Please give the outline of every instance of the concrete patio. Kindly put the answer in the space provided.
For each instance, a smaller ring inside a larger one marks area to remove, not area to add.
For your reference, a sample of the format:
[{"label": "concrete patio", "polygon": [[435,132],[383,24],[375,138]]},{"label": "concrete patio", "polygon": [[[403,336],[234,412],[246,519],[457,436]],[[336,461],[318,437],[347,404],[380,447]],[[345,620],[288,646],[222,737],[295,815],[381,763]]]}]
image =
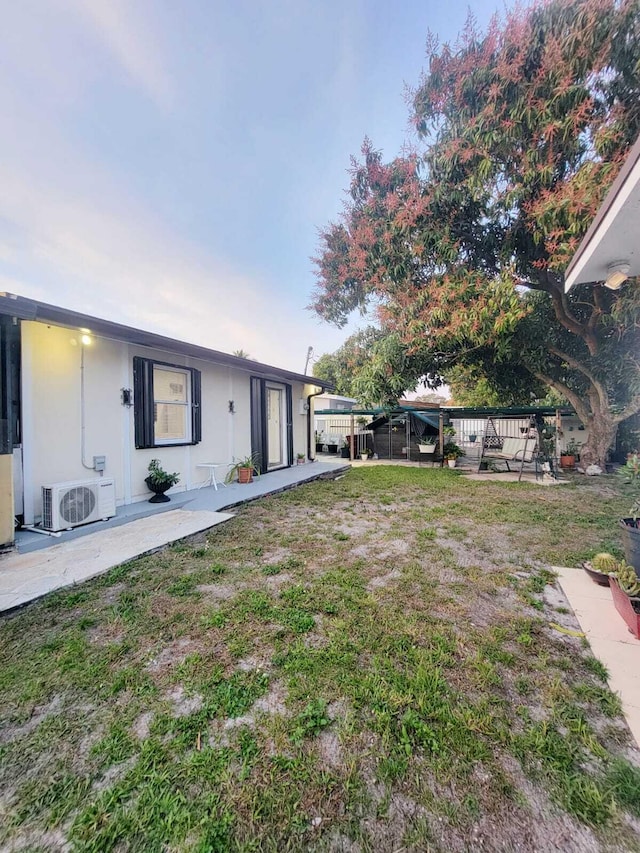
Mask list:
[{"label": "concrete patio", "polygon": [[592,582],[582,569],[553,567],[558,574],[558,582],[584,633],[594,655],[608,669],[608,682],[612,691],[620,696],[625,717],[636,742],[640,746],[640,642],[630,632],[615,608],[610,590]]},{"label": "concrete patio", "polygon": [[342,460],[323,460],[268,473],[245,485],[235,483],[215,489],[211,486],[176,494],[166,504],[137,503],[118,508],[115,518],[64,531],[58,538],[27,530],[17,532],[15,551],[0,556],[0,613],[19,607],[54,590],[69,586],[104,573],[111,568],[188,536],[208,529],[232,517],[231,513],[223,511],[262,497],[284,491],[306,482],[335,477],[349,468]]}]

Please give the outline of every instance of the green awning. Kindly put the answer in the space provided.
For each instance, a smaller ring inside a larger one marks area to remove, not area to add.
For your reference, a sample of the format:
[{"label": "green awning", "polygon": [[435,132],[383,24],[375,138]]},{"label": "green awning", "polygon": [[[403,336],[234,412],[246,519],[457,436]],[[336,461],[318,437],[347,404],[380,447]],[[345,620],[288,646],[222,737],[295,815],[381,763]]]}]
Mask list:
[{"label": "green awning", "polygon": [[410,414],[414,417],[419,419],[438,430],[439,430],[439,416],[436,414],[428,414],[424,412],[415,410],[410,410]]}]

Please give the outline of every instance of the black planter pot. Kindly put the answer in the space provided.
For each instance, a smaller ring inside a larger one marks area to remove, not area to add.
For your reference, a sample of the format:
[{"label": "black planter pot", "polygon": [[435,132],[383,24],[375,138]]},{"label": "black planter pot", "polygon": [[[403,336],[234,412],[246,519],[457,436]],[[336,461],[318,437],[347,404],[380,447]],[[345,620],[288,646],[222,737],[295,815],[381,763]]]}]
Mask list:
[{"label": "black planter pot", "polygon": [[154,496],[148,500],[151,503],[169,502],[170,498],[164,493],[171,488],[171,483],[155,483],[149,476],[145,480],[146,485],[150,491],[154,492]]},{"label": "black planter pot", "polygon": [[631,518],[623,518],[620,522],[623,532],[623,539],[626,562],[633,567],[639,578],[640,576],[640,528],[636,526],[637,522]]}]

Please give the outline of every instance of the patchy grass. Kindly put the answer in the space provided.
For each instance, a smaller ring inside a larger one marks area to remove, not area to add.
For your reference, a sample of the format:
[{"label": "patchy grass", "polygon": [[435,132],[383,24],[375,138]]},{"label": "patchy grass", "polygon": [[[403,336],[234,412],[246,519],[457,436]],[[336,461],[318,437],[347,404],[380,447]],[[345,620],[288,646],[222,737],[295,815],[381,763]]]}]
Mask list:
[{"label": "patchy grass", "polygon": [[80,587],[52,595],[0,623],[0,780],[3,818],[0,837],[2,849],[192,851],[320,851],[561,849],[571,851],[639,849],[640,778],[618,700],[606,687],[606,672],[577,637],[554,630],[551,623],[573,624],[567,609],[545,604],[544,591],[554,581],[553,564],[575,565],[600,550],[621,548],[615,521],[627,506],[614,481],[578,481],[557,489],[464,480],[456,472],[383,466],[353,470],[340,481],[315,483],[252,504],[196,545],[187,542],[120,567]]}]

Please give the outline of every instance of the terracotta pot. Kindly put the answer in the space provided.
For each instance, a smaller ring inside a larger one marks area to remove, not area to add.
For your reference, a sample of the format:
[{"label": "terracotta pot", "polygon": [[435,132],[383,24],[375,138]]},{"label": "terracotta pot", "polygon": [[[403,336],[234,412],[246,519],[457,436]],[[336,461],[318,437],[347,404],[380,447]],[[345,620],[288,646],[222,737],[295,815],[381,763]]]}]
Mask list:
[{"label": "terracotta pot", "polygon": [[622,617],[631,633],[638,639],[640,639],[640,615],[633,607],[632,600],[621,590],[616,578],[611,577],[610,580],[610,586],[615,607],[618,612]]},{"label": "terracotta pot", "polygon": [[253,481],[253,468],[238,468],[238,482],[242,484],[247,484]]},{"label": "terracotta pot", "polygon": [[560,454],[560,467],[568,469],[573,469],[575,465],[575,456],[568,454]]}]

